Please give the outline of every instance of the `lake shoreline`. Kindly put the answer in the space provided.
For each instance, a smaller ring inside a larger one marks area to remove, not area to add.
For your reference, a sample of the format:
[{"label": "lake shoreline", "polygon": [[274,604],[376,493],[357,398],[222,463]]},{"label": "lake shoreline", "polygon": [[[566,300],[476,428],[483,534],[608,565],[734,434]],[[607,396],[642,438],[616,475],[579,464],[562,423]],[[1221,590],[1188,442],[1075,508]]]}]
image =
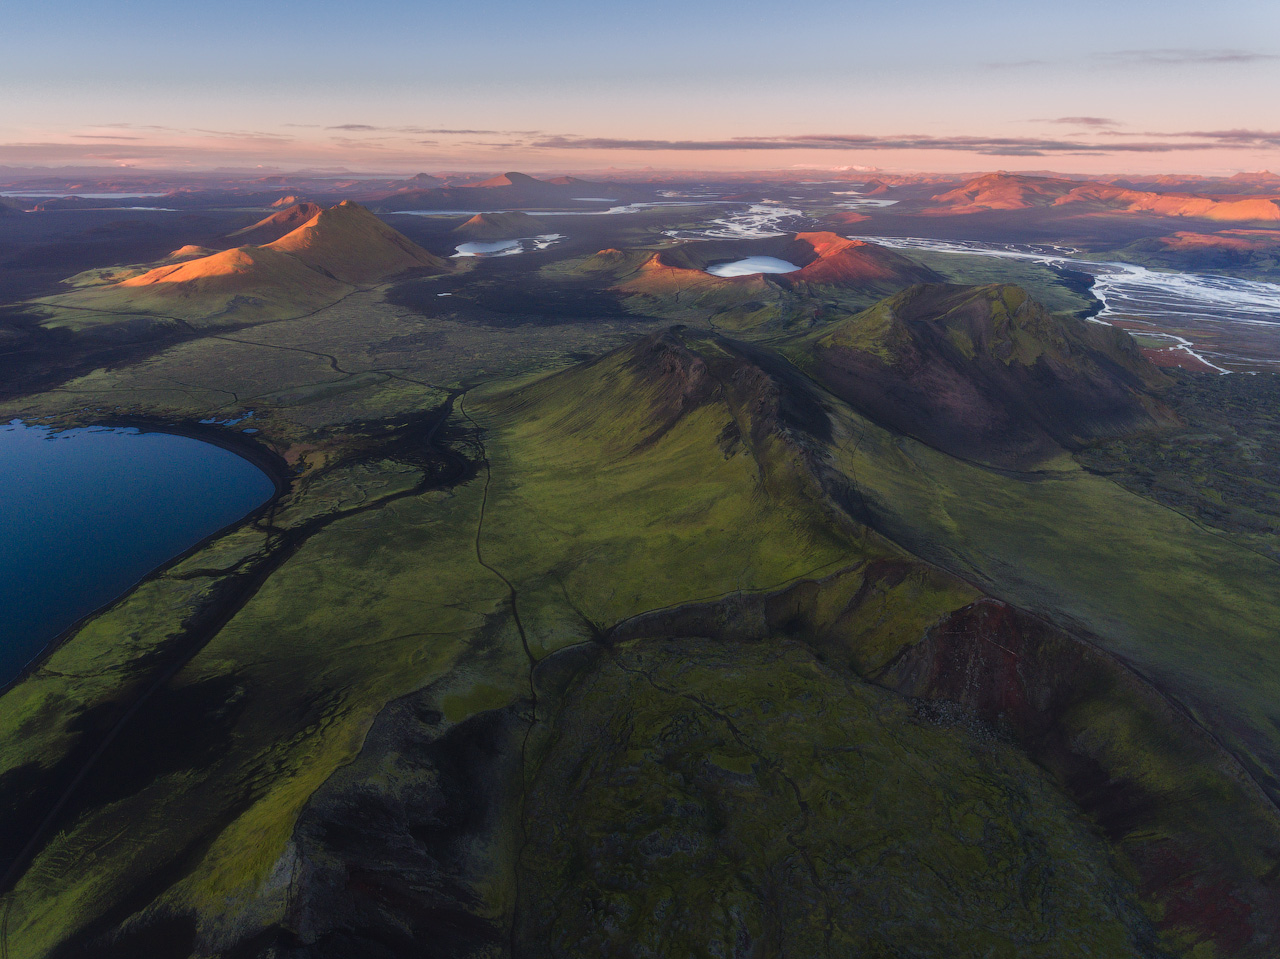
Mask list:
[{"label": "lake shoreline", "polygon": [[79,422],[77,417],[31,425],[44,425],[57,432],[96,427],[111,429],[135,429],[142,433],[163,433],[203,442],[239,456],[258,469],[272,482],[272,495],[252,511],[208,534],[179,553],[153,568],[112,599],[89,611],[56,635],[10,679],[0,684],[0,695],[4,695],[31,676],[67,641],[82,629],[90,620],[116,605],[140,587],[232,531],[257,521],[274,508],[282,496],[292,489],[292,471],[281,455],[250,436],[218,425],[189,420],[174,420],[126,413],[118,416],[94,417],[91,422]]}]

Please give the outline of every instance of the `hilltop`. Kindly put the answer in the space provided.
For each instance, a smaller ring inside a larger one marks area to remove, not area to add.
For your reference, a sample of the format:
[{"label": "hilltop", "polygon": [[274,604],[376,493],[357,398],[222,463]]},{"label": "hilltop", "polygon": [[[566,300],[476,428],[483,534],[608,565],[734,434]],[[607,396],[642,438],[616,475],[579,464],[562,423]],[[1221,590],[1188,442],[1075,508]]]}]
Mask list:
[{"label": "hilltop", "polygon": [[403,189],[426,189],[439,187],[444,185],[445,181],[437,177],[424,173],[418,173],[405,182],[410,185]]},{"label": "hilltop", "polygon": [[[858,309],[914,283],[941,281],[941,276],[898,252],[874,244],[848,239],[829,232],[812,232],[749,240],[701,240],[684,242],[668,248],[606,249],[559,267],[557,271],[581,281],[609,283],[611,289],[628,297],[628,310],[701,323],[708,314],[717,328],[745,331],[809,326],[833,312]],[[793,272],[719,276],[707,272],[709,267],[753,256],[774,257],[797,265]]]},{"label": "hilltop", "polygon": [[427,252],[352,200],[322,211],[289,234],[270,244],[268,248],[294,255],[311,268],[347,283],[362,284],[377,282],[390,276],[413,269],[441,272],[452,268],[448,262]]},{"label": "hilltop", "polygon": [[[937,274],[896,251],[867,242],[847,239],[831,232],[812,232],[754,241],[698,241],[651,253],[640,265],[635,274],[624,279],[619,289],[650,294],[676,293],[685,290],[725,291],[768,290],[803,293],[807,287],[834,287],[876,296],[894,292],[914,283],[939,281]],[[774,257],[796,264],[800,269],[787,273],[721,277],[705,272],[712,265],[758,255]]]},{"label": "hilltop", "polygon": [[975,178],[950,191],[935,195],[931,199],[950,212],[958,213],[982,210],[1010,210],[1049,206],[1081,185],[1078,181],[1065,180],[1000,173],[992,173]]},{"label": "hilltop", "polygon": [[[785,275],[793,283],[802,282],[820,286],[844,286],[867,292],[895,291],[910,283],[935,282],[940,278],[934,272],[897,252],[870,242],[848,239],[831,232],[796,233],[795,239],[804,262],[799,272]],[[811,250],[811,254],[804,254],[805,245]]]},{"label": "hilltop", "polygon": [[52,198],[39,201],[32,208],[32,212],[52,212],[56,211],[104,208],[116,205],[116,201],[97,199],[91,199],[75,195]]},{"label": "hilltop", "polygon": [[[245,246],[158,267],[115,283],[93,286],[35,301],[36,305],[53,313],[45,325],[72,327],[117,322],[118,318],[149,315],[201,325],[236,325],[312,313],[358,288],[412,270],[435,273],[451,270],[451,264],[425,251],[359,205],[347,200],[335,207],[320,210],[291,232],[264,246]],[[273,216],[300,216],[299,207]],[[193,253],[190,247],[173,255]]]},{"label": "hilltop", "polygon": [[1112,254],[1120,259],[1158,269],[1178,270],[1196,272],[1216,272],[1268,282],[1280,282],[1280,230],[1252,229],[1231,229],[1210,233],[1180,231],[1170,235],[1134,241]]},{"label": "hilltop", "polygon": [[[648,292],[708,285],[725,289],[764,285],[790,290],[801,288],[802,284],[841,287],[872,293],[894,292],[913,283],[938,281],[937,274],[896,251],[868,242],[847,239],[831,232],[811,232],[753,241],[696,241],[652,253],[640,267],[640,275],[626,282],[627,288]],[[775,257],[795,264],[800,268],[790,273],[723,277],[707,274],[707,268],[716,264],[756,255]]]},{"label": "hilltop", "polygon": [[552,227],[544,220],[518,211],[477,214],[458,227],[452,232],[471,240],[490,240],[513,239],[542,235],[552,232]]},{"label": "hilltop", "polygon": [[1232,229],[1210,234],[1180,231],[1172,235],[1158,238],[1154,241],[1166,249],[1180,251],[1215,250],[1248,252],[1280,250],[1280,231],[1266,230]]},{"label": "hilltop", "polygon": [[322,212],[323,208],[315,203],[305,202],[291,205],[258,221],[251,225],[227,234],[226,239],[238,241],[236,245],[263,245],[278,239],[307,222]]},{"label": "hilltop", "polygon": [[600,186],[600,184],[572,176],[566,175],[549,178],[543,182],[558,186],[565,186],[577,188],[592,188]]},{"label": "hilltop", "polygon": [[1019,287],[1005,284],[977,287],[931,284],[914,286],[810,338],[800,360],[829,389],[878,422],[961,458],[1007,465],[1023,465],[1068,449],[1077,449],[1093,438],[1129,433],[1174,421],[1154,396],[1167,381],[1143,356],[1129,335],[1113,327],[1050,313]]}]

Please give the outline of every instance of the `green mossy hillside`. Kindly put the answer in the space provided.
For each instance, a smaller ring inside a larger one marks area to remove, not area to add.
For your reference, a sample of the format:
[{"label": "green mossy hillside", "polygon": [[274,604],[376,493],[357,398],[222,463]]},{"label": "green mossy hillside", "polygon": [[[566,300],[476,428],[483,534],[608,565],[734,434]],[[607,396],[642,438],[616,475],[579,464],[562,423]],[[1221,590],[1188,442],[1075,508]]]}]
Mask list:
[{"label": "green mossy hillside", "polygon": [[563,695],[563,706],[534,742],[545,750],[526,803],[526,840],[520,859],[519,941],[528,957],[608,955],[641,957],[739,955],[911,956],[962,959],[982,957],[1158,956],[1151,924],[1094,826],[1068,803],[1048,776],[1015,748],[974,726],[928,718],[905,699],[826,669],[803,644],[775,636],[751,644],[690,638],[634,640],[599,654]]},{"label": "green mossy hillside", "polygon": [[[1256,554],[1059,457],[1027,472],[979,467],[878,424],[768,350],[705,331],[673,328],[552,375],[456,391],[452,418],[428,430],[375,421],[349,442],[290,450],[306,468],[268,522],[240,529],[150,581],[70,637],[41,670],[0,698],[4,775],[28,808],[51,808],[86,751],[107,743],[9,894],[7,948],[13,959],[69,954],[105,959],[171,934],[185,955],[353,954],[431,935],[426,917],[444,915],[476,956],[518,952],[630,949],[685,954],[719,941],[879,955],[907,941],[918,955],[1054,955],[1064,941],[1101,955],[1267,955],[1276,819],[1248,775],[1270,788],[1280,749],[1263,721],[1276,685],[1266,652],[1276,632],[1274,571]],[[1231,939],[1197,882],[1217,876],[1247,939]],[[1066,627],[1044,641],[1007,602]],[[1002,290],[1002,323],[1016,324],[1028,303]],[[981,620],[986,608],[1006,609],[1022,633]],[[208,605],[237,581],[247,588],[235,605]],[[195,642],[194,615],[226,609]],[[1107,652],[1083,669],[1081,637]],[[1106,807],[1096,785],[1119,786],[1120,807]]]}]

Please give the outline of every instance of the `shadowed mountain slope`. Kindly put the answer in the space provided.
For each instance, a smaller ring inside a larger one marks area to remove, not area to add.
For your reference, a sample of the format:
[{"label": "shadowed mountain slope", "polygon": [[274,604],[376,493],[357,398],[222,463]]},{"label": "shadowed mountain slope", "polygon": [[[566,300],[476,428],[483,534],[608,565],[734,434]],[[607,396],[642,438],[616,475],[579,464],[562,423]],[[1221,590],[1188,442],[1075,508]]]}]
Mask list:
[{"label": "shadowed mountain slope", "polygon": [[183,260],[216,255],[219,251],[215,249],[193,244],[187,244],[171,252],[166,259],[172,261]]},{"label": "shadowed mountain slope", "polygon": [[264,245],[282,237],[298,227],[306,223],[322,211],[322,207],[314,203],[307,202],[294,204],[268,216],[249,226],[228,234],[226,239],[236,241],[237,245]]},{"label": "shadowed mountain slope", "polygon": [[1016,286],[969,287],[933,284],[914,286],[811,338],[803,361],[827,388],[879,422],[962,458],[1013,465],[1076,448],[1094,438],[1131,432],[1172,420],[1152,394],[1165,380],[1126,333],[1110,326],[1054,315]]},{"label": "shadowed mountain slope", "polygon": [[445,181],[441,179],[425,173],[419,173],[405,181],[410,185],[405,189],[426,189],[439,187],[443,185]]},{"label": "shadowed mountain slope", "polygon": [[1198,272],[1223,272],[1236,276],[1271,282],[1280,281],[1280,229],[1230,229],[1211,233],[1180,231],[1171,235],[1134,241],[1118,251],[1119,258],[1158,269]]}]

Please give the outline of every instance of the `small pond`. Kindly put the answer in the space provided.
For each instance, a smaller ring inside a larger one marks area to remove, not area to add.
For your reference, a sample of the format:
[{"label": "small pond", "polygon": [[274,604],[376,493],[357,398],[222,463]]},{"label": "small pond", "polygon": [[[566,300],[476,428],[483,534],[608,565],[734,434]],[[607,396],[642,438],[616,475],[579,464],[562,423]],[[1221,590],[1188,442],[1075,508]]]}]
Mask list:
[{"label": "small pond", "polygon": [[752,256],[735,261],[716,264],[707,268],[706,272],[721,277],[734,277],[765,273],[778,274],[790,273],[800,270],[799,266],[783,259],[767,256]]}]

